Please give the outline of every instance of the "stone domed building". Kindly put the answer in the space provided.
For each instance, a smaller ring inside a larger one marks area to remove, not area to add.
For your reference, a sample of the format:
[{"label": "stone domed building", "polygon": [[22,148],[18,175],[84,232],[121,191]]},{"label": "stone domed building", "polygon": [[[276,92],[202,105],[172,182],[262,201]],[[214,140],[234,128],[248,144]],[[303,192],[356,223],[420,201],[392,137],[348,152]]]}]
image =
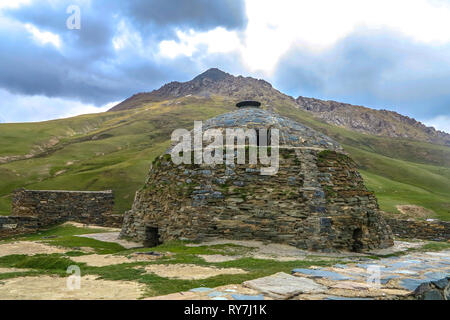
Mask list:
[{"label": "stone domed building", "polygon": [[[326,251],[346,250],[357,251],[393,246],[392,232],[378,212],[378,205],[374,194],[367,190],[354,162],[347,156],[340,145],[330,138],[312,129],[285,117],[258,108],[258,104],[241,103],[236,111],[221,115],[203,122],[203,132],[208,129],[217,129],[222,132],[229,128],[278,130],[279,134],[279,171],[273,175],[261,175],[261,169],[266,166],[259,164],[238,164],[234,163],[212,164],[174,164],[171,155],[174,145],[154,161],[144,187],[137,193],[132,209],[125,214],[121,237],[142,241],[149,247],[173,239],[207,240],[215,238],[260,240],[288,244],[304,249]],[[274,152],[275,148],[271,147],[269,152]]]}]

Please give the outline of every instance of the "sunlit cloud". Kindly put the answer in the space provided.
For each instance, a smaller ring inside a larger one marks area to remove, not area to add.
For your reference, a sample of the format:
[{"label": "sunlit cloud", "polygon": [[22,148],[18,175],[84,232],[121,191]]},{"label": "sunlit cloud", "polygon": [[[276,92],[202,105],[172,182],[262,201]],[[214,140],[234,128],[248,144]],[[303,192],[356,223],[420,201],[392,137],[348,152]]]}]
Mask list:
[{"label": "sunlit cloud", "polygon": [[24,5],[31,3],[31,0],[0,0],[0,11],[1,9],[10,8],[18,8]]},{"label": "sunlit cloud", "polygon": [[279,58],[294,45],[314,51],[325,50],[357,29],[361,27],[377,30],[387,28],[395,32],[401,33],[416,41],[427,43],[431,45],[445,43],[450,41],[450,5],[445,2],[418,0],[369,0],[365,1],[355,0],[323,0],[311,1],[283,0],[275,1],[267,0],[247,0],[247,14],[249,22],[245,34],[245,43],[242,52],[247,66],[251,71],[260,70],[264,71],[269,75],[273,72]]},{"label": "sunlit cloud", "polygon": [[240,46],[240,41],[235,31],[229,31],[221,27],[219,27],[207,32],[196,32],[192,29],[186,32],[185,31],[177,30],[176,34],[179,40],[164,40],[159,45],[160,55],[170,58],[173,58],[181,55],[192,56],[194,52],[201,50],[202,46],[206,47],[206,54],[217,53],[225,53],[238,50]]},{"label": "sunlit cloud", "polygon": [[60,48],[61,46],[61,41],[60,37],[56,34],[46,31],[42,31],[40,30],[36,27],[31,24],[25,24],[25,27],[27,31],[31,34],[34,40],[43,45],[49,43],[56,47],[56,48]]}]

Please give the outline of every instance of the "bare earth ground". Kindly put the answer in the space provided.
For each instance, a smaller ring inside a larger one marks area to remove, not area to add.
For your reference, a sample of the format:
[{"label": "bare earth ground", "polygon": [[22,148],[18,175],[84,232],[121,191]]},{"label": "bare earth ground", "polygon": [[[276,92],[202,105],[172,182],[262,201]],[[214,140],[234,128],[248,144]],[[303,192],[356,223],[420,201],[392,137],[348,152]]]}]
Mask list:
[{"label": "bare earth ground", "polygon": [[414,219],[421,218],[432,218],[436,216],[436,214],[432,211],[423,207],[415,205],[397,205],[396,207],[398,211],[402,214],[402,217],[407,218],[416,218]]},{"label": "bare earth ground", "polygon": [[69,250],[49,245],[43,243],[27,241],[18,241],[10,243],[0,244],[0,257],[9,255],[18,254],[24,254],[29,255],[40,254],[63,253]]},{"label": "bare earth ground", "polygon": [[0,290],[0,298],[4,300],[24,300],[28,299],[37,300],[54,300],[65,299],[76,300],[99,299],[127,300],[140,298],[144,292],[145,286],[132,281],[111,281],[98,279],[94,276],[85,276],[81,278],[81,289],[77,290],[69,290],[67,287],[67,278],[44,276],[39,277],[21,277],[1,281]]},{"label": "bare earth ground", "polygon": [[17,268],[0,268],[0,274],[5,273],[23,272],[31,271],[29,270],[31,269]]},{"label": "bare earth ground", "polygon": [[101,230],[105,230],[105,232],[120,232],[121,229],[119,228],[105,227],[101,226],[84,224],[76,222],[70,221],[63,223],[62,226],[67,226],[67,225],[76,227],[80,228],[84,228]]},{"label": "bare earth ground", "polygon": [[[150,298],[153,299],[209,299],[214,300],[271,299],[275,296],[290,299],[396,299],[410,293],[422,282],[439,279],[450,274],[450,251],[430,252],[413,251],[398,256],[397,253],[409,250],[417,250],[426,243],[422,241],[395,241],[395,247],[374,251],[370,254],[382,255],[397,254],[392,256],[381,257],[377,260],[367,258],[367,254],[345,253],[311,253],[291,246],[278,244],[267,244],[257,241],[216,240],[197,244],[185,244],[187,248],[228,244],[244,246],[249,249],[239,251],[196,255],[207,262],[217,263],[247,258],[269,259],[279,261],[316,261],[339,260],[346,264],[338,263],[328,267],[312,266],[305,269],[300,268],[292,270],[292,275],[284,274],[281,280],[270,278],[280,276],[280,273],[259,279],[256,285],[247,282],[230,284],[213,288],[192,288],[186,291]],[[104,280],[92,275],[86,276],[82,274],[80,290],[69,290],[66,284],[67,278],[47,275],[37,275],[0,280],[0,299],[138,299],[149,293],[148,287],[135,281]],[[130,266],[164,278],[190,280],[205,279],[219,275],[246,274],[245,270],[237,268],[223,268],[190,264],[165,264],[164,263]],[[85,263],[90,266],[99,267],[138,262],[151,262],[174,254],[169,252],[160,255],[140,254],[134,251],[123,254],[93,254],[68,257],[75,263]],[[0,242],[0,257],[17,254],[33,255],[40,254],[65,253],[73,249],[54,246],[37,241]],[[104,233],[80,235],[106,242],[114,242],[132,248],[141,247],[141,244],[125,242],[117,239],[118,233],[116,229],[106,228]],[[368,268],[374,265],[380,268],[381,284],[376,286],[368,281]],[[2,276],[11,273],[33,271],[29,269],[1,267],[0,272]],[[270,296],[264,287],[265,281],[276,285]],[[292,276],[302,279],[297,286],[292,286]],[[323,289],[311,292],[310,285]],[[92,251],[92,248],[85,248],[84,252]],[[86,228],[86,225],[74,225]]]},{"label": "bare earth ground", "polygon": [[156,265],[150,265],[144,268],[148,272],[153,273],[161,277],[170,278],[189,280],[193,280],[204,279],[215,276],[225,274],[242,274],[247,272],[243,270],[236,268],[224,268],[206,267],[194,265],[184,264],[168,264],[166,265],[160,264]]}]

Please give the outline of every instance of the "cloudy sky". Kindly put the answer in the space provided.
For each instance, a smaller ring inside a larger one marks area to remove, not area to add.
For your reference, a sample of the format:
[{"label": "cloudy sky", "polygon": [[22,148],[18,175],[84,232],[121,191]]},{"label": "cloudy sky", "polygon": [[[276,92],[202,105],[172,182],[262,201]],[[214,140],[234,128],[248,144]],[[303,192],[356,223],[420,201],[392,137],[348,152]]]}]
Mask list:
[{"label": "cloudy sky", "polygon": [[[0,0],[0,122],[39,121],[105,110],[136,92],[150,91],[171,80],[186,81],[213,66],[233,74],[263,78],[280,90],[295,97],[299,95],[340,101],[396,111],[450,133],[450,0],[316,0],[312,1],[288,0],[77,0]],[[73,23],[73,5],[80,9],[80,29],[68,29],[66,20]]]}]

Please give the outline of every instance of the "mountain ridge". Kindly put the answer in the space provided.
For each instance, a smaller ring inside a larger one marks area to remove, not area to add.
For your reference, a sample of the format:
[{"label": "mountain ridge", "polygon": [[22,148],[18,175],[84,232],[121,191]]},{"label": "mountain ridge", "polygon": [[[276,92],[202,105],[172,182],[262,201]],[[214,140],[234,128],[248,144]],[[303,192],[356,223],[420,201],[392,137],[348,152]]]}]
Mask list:
[{"label": "mountain ridge", "polygon": [[359,106],[331,100],[323,100],[300,96],[296,99],[277,90],[267,81],[250,77],[234,76],[217,68],[210,68],[189,81],[183,82],[173,81],[162,86],[158,89],[148,92],[137,93],[107,111],[122,111],[137,108],[145,104],[163,101],[193,95],[208,98],[214,95],[221,96],[225,99],[237,102],[241,100],[258,100],[263,104],[263,108],[272,109],[274,105],[286,104],[290,106],[296,107],[313,114],[317,118],[327,123],[342,127],[361,133],[382,136],[408,139],[442,145],[450,146],[450,134],[428,127],[416,120],[393,111],[372,109],[364,106]]},{"label": "mountain ridge", "polygon": [[300,107],[306,111],[310,112],[316,117],[328,123],[362,133],[397,138],[404,138],[421,141],[450,146],[450,134],[435,129],[427,126],[413,118],[400,114],[396,112],[383,109],[379,110],[374,109],[363,106],[339,102],[331,100],[323,100],[299,96],[296,100]]}]

